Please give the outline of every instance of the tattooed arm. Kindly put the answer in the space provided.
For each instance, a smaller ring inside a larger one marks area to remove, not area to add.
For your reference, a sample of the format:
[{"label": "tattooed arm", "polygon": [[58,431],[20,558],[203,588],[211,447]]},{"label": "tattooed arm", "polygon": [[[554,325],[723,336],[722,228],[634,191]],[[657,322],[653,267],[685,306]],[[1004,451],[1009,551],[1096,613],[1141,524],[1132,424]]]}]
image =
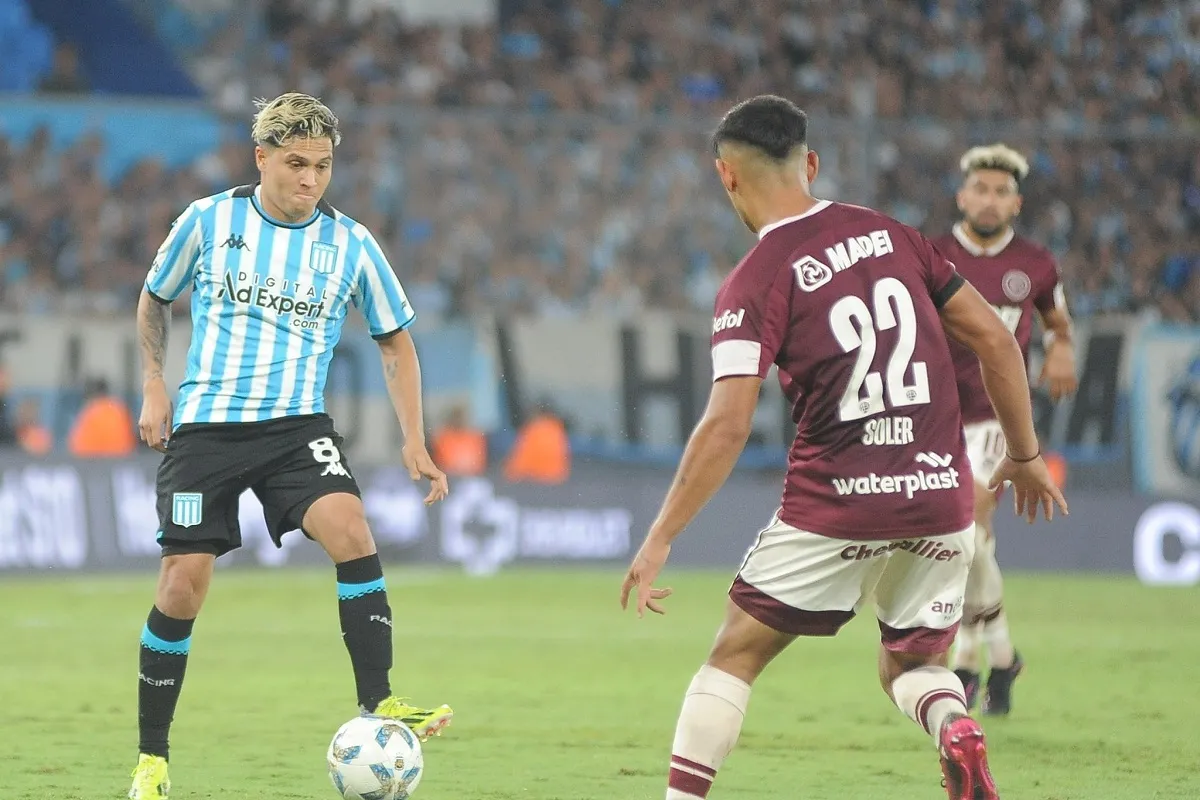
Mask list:
[{"label": "tattooed arm", "polygon": [[140,296],[137,311],[137,327],[144,382],[163,378],[166,352],[171,316],[171,306],[152,297],[147,291],[143,291]]},{"label": "tattooed arm", "polygon": [[399,420],[406,444],[410,442],[424,446],[425,442],[420,366],[414,343],[409,331],[403,331],[378,342],[381,351],[386,387]]},{"label": "tattooed arm", "polygon": [[143,401],[139,422],[140,438],[151,447],[161,452],[165,452],[167,440],[171,432],[172,408],[164,377],[166,350],[171,314],[171,306],[154,298],[144,289],[139,299],[137,311],[137,329],[143,376]]},{"label": "tattooed arm", "polygon": [[386,386],[404,435],[403,460],[413,480],[417,480],[423,475],[431,480],[431,491],[424,501],[428,504],[441,499],[448,493],[447,477],[433,462],[427,450],[424,429],[420,366],[414,343],[409,331],[402,331],[379,342]]}]

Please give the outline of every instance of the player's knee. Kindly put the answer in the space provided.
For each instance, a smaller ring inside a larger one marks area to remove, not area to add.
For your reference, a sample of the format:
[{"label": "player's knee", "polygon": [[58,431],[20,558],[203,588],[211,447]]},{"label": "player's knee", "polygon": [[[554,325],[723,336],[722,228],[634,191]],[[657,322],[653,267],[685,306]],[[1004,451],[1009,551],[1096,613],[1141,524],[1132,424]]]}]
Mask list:
[{"label": "player's knee", "polygon": [[343,515],[335,522],[331,524],[322,540],[325,544],[327,550],[336,562],[340,562],[365,557],[373,554],[376,550],[372,535],[365,516],[360,509]]},{"label": "player's knee", "polygon": [[322,546],[336,564],[371,555],[377,551],[366,519],[361,500],[356,496],[340,493],[322,497],[313,503],[305,513],[302,524],[305,531]]},{"label": "player's knee", "polygon": [[709,666],[736,677],[748,684],[752,684],[776,655],[783,649],[783,645],[775,642],[757,641],[749,637],[730,635],[729,630],[723,630],[714,644],[707,661]]},{"label": "player's knee", "polygon": [[724,673],[734,676],[748,684],[752,685],[764,669],[769,660],[751,650],[736,650],[727,647],[723,648],[718,646],[713,649],[706,663],[707,665]]},{"label": "player's knee", "polygon": [[945,667],[948,662],[948,649],[932,653],[913,653],[896,651],[881,647],[879,662],[879,676],[881,687],[886,694],[891,698],[893,682],[903,673],[928,666],[940,666]]},{"label": "player's knee", "polygon": [[163,560],[156,600],[156,604],[165,615],[179,619],[191,619],[197,616],[204,600],[211,577],[211,565],[207,560],[183,557],[169,557]]}]

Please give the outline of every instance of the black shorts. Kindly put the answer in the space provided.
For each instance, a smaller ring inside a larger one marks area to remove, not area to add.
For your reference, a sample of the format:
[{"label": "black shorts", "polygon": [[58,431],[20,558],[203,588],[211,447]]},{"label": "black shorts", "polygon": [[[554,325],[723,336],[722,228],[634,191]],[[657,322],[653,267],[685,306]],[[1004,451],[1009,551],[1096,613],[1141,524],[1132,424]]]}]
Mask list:
[{"label": "black shorts", "polygon": [[334,493],[362,495],[340,448],[343,440],[326,414],[285,418],[255,423],[202,423],[181,425],[169,438],[166,454],[157,472],[157,506],[162,554],[207,553],[219,556],[241,546],[238,498],[250,488],[262,503],[269,533],[278,548],[283,534],[299,528],[309,507],[319,498]]}]

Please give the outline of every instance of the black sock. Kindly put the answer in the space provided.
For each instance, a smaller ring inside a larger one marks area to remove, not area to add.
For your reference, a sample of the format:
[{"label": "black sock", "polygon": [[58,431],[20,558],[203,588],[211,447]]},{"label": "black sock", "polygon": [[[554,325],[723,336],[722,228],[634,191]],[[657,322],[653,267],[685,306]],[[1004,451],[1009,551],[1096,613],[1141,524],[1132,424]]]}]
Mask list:
[{"label": "black sock", "polygon": [[190,637],[194,621],[170,618],[153,606],[141,636],[138,694],[139,752],[168,758],[168,734],[182,686],[190,644]]},{"label": "black sock", "polygon": [[392,620],[380,561],[377,553],[336,565],[340,620],[344,641],[350,656],[357,688],[358,704],[367,712],[374,711],[379,702],[390,695],[389,674],[392,664]]}]

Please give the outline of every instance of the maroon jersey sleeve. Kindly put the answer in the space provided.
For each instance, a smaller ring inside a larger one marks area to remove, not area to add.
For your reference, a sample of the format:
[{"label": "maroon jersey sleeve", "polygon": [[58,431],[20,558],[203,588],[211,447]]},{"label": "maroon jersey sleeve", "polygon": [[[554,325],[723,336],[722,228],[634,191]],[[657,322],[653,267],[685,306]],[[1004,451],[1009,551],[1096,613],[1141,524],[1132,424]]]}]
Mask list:
[{"label": "maroon jersey sleeve", "polygon": [[965,283],[965,279],[958,273],[954,263],[944,256],[932,242],[914,230],[905,228],[905,232],[909,235],[926,269],[924,276],[926,285],[936,307],[940,310],[944,305]]},{"label": "maroon jersey sleeve", "polygon": [[760,248],[755,247],[729,276],[717,294],[714,313],[712,343],[713,381],[727,377],[756,375],[761,378],[766,377],[781,348],[788,324],[788,296],[779,279],[781,273],[786,277],[791,273],[772,263]]},{"label": "maroon jersey sleeve", "polygon": [[1034,304],[1038,311],[1044,314],[1057,308],[1065,306],[1065,296],[1061,282],[1061,274],[1057,262],[1050,253],[1045,252],[1043,262],[1039,265],[1037,291],[1033,298]]}]

